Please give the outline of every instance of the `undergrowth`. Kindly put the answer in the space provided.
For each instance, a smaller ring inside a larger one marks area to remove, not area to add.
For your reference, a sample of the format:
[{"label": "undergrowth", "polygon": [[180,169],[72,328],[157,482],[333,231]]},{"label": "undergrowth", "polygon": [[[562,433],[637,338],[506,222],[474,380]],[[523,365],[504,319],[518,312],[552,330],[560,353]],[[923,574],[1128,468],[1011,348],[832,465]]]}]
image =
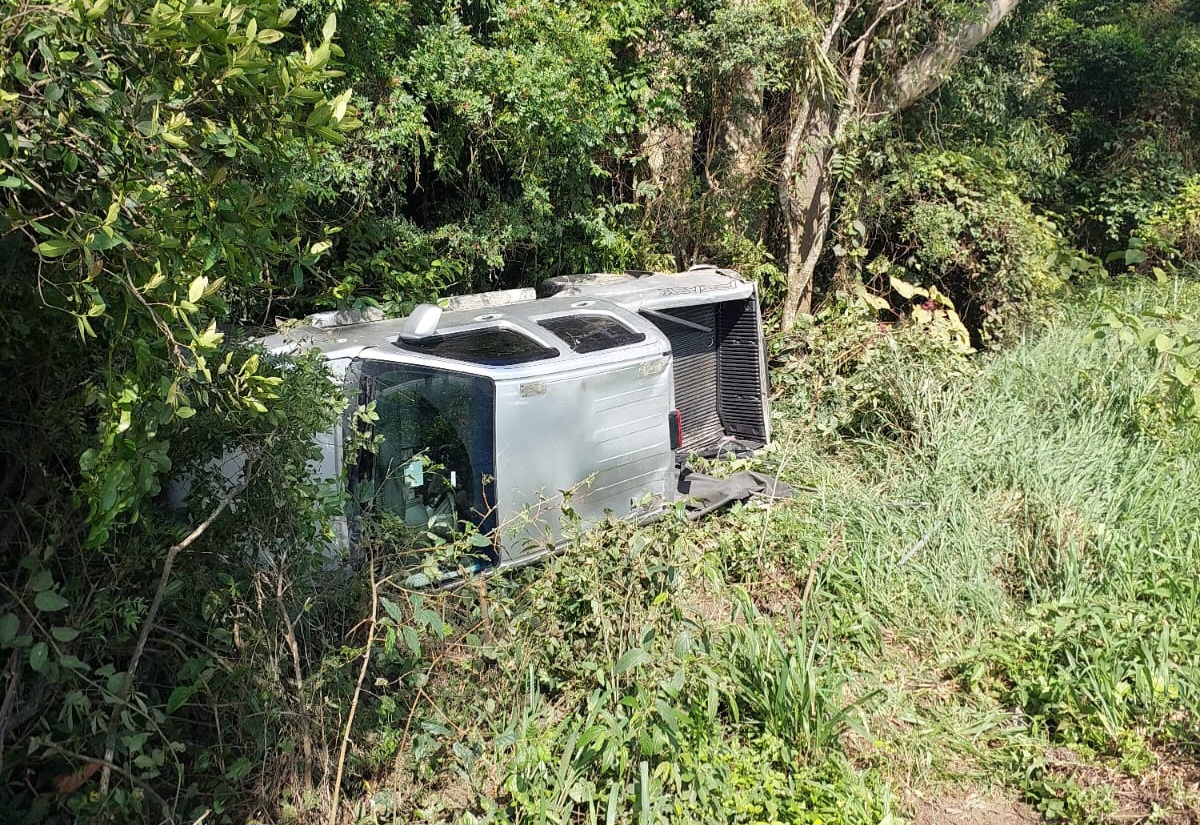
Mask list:
[{"label": "undergrowth", "polygon": [[[1200,777],[1200,471],[1195,420],[1162,376],[1179,362],[1112,324],[1138,319],[1182,340],[1200,303],[1195,285],[1166,285],[1100,290],[1010,350],[973,355],[928,324],[880,325],[859,307],[782,343],[775,443],[752,458],[710,465],[712,473],[751,469],[777,474],[798,490],[793,501],[739,505],[699,525],[673,512],[656,525],[607,524],[585,532],[567,525],[564,551],[539,565],[437,591],[408,590],[387,541],[368,546],[361,575],[335,580],[290,623],[309,640],[287,663],[295,714],[256,726],[285,732],[287,741],[258,751],[263,764],[229,775],[230,805],[201,815],[205,821],[527,823],[901,823],[921,798],[960,786],[1027,801],[1049,820],[1195,822],[1200,804],[1190,784]],[[245,674],[245,663],[212,652],[212,668]],[[254,624],[243,614],[231,619],[235,634]],[[265,696],[259,713],[279,714]]]},{"label": "undergrowth", "polygon": [[359,745],[388,740],[386,758],[356,764],[363,786],[351,805],[360,821],[874,823],[903,821],[916,797],[957,782],[1022,797],[1049,819],[1094,823],[1137,810],[1165,821],[1189,821],[1199,810],[1185,791],[1118,806],[1112,787],[1069,766],[1143,779],[1164,764],[1195,763],[1199,714],[1200,477],[1191,418],[1163,413],[1162,361],[1119,336],[1089,337],[1114,301],[1135,314],[1172,299],[1180,314],[1197,305],[1195,291],[1139,287],[1096,295],[1007,352],[968,356],[960,347],[921,345],[929,330],[835,321],[791,348],[786,397],[776,402],[781,439],[752,459],[709,468],[722,473],[747,468],[777,473],[801,490],[789,504],[739,506],[706,524],[612,525],[574,536],[565,552],[539,567],[469,585],[435,599],[456,630],[416,673],[411,701],[379,703],[402,713],[374,717]]}]

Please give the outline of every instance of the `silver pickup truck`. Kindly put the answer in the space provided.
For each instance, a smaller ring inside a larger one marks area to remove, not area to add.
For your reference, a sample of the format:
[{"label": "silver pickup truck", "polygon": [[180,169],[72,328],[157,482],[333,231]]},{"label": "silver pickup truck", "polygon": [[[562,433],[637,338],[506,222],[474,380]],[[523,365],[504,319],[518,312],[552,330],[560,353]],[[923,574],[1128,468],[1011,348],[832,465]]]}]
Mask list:
[{"label": "silver pickup truck", "polygon": [[[560,538],[560,511],[568,495],[570,507],[585,525],[612,516],[633,519],[653,517],[674,497],[679,465],[687,455],[759,448],[769,440],[768,388],[762,323],[755,285],[730,270],[701,266],[682,273],[595,274],[551,279],[538,288],[453,298],[443,307],[422,305],[404,319],[367,321],[327,313],[263,340],[277,354],[318,347],[347,388],[348,411],[334,430],[319,437],[323,458],[316,472],[337,479],[348,465],[353,505],[341,527],[343,542],[353,544],[357,520],[369,509],[398,518],[416,529],[434,529],[468,521],[493,542],[488,563],[502,568],[528,562],[553,549]],[[375,449],[347,457],[348,435],[368,418],[379,443]],[[354,411],[372,403],[374,416],[354,416]]]}]

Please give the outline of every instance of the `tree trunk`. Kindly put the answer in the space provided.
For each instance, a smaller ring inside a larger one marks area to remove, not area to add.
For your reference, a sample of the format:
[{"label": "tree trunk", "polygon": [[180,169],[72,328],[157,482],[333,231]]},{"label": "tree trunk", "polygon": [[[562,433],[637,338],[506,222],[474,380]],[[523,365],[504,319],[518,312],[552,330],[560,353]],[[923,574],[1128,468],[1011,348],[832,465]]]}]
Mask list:
[{"label": "tree trunk", "polygon": [[750,69],[743,68],[736,71],[730,81],[730,98],[726,115],[720,129],[722,149],[726,159],[726,178],[732,186],[739,189],[760,176],[762,155],[763,109],[763,93]]},{"label": "tree trunk", "polygon": [[884,107],[893,111],[903,111],[936,89],[945,81],[961,59],[994,31],[999,25],[1019,4],[1020,0],[989,0],[984,5],[982,19],[963,26],[954,37],[930,44],[915,58],[898,71],[893,79],[890,97],[884,101]]},{"label": "tree trunk", "polygon": [[818,82],[809,88],[810,99],[793,104],[795,112],[777,182],[779,204],[786,235],[787,293],[782,314],[783,330],[792,330],[798,316],[811,311],[814,276],[831,224],[832,177],[831,162],[849,124],[869,114],[886,115],[904,110],[939,87],[966,53],[984,41],[1019,4],[1020,0],[986,0],[981,5],[982,18],[964,25],[952,36],[927,45],[918,56],[900,68],[883,87],[887,90],[876,99],[864,100],[859,91],[861,76],[877,27],[905,5],[903,0],[880,6],[873,21],[840,58],[837,41],[851,4],[838,1],[822,45],[831,59],[840,63],[838,70],[844,87],[838,100]]},{"label": "tree trunk", "polygon": [[[726,159],[727,179],[739,190],[746,188],[760,173],[764,116],[763,105],[763,92],[752,66],[739,66],[734,69],[728,81],[727,104],[719,130],[721,146]],[[733,8],[742,9],[751,7],[758,0],[732,0]]]},{"label": "tree trunk", "polygon": [[[753,196],[756,185],[766,176],[763,149],[765,115],[763,86],[758,66],[752,61],[734,66],[727,73],[719,72],[714,75],[712,136],[706,156],[707,196],[713,197],[715,208],[721,210],[726,231],[758,243],[766,234],[770,214]],[[763,0],[729,0],[730,5],[736,10],[749,10]]]},{"label": "tree trunk", "polygon": [[690,179],[692,156],[692,134],[676,125],[663,123],[649,127],[642,145],[642,153],[646,160],[647,179],[655,193],[646,202],[646,215],[664,229],[664,236],[670,240],[672,254],[677,268],[682,269],[692,262],[688,214],[685,202],[691,195]]},{"label": "tree trunk", "polygon": [[778,183],[778,196],[787,238],[787,296],[783,310],[783,328],[790,331],[798,316],[811,311],[813,280],[817,263],[823,251],[830,221],[831,198],[830,183],[830,164],[835,148],[835,116],[832,103],[824,93],[817,91],[813,98],[800,104],[788,137]]}]

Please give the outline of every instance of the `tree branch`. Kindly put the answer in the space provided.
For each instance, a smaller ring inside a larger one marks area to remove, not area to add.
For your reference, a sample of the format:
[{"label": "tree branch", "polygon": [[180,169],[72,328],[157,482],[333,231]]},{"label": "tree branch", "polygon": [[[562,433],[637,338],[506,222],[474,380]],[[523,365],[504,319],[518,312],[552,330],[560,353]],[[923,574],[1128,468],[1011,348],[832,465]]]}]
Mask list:
[{"label": "tree branch", "polygon": [[143,622],[120,694],[114,704],[107,728],[101,778],[101,794],[107,793],[111,775],[111,766],[114,758],[120,711],[125,705],[132,691],[136,672],[168,584],[174,562],[178,554],[200,538],[233,500],[247,486],[244,480],[226,494],[215,509],[187,536],[168,550],[162,569],[158,586]]},{"label": "tree branch", "polygon": [[328,814],[328,825],[336,825],[338,818],[338,809],[344,768],[353,725],[364,680],[368,671],[377,627],[379,599],[378,581],[376,580],[375,559],[373,556],[369,562],[371,593],[371,614],[361,668],[352,697],[345,728],[340,747],[331,802]]},{"label": "tree branch", "polygon": [[835,6],[830,24],[827,27],[822,39],[822,51],[829,55],[836,38],[841,28],[850,9],[850,4],[849,0],[838,0]]},{"label": "tree branch", "polygon": [[859,94],[862,73],[868,51],[873,40],[875,31],[889,16],[903,7],[907,0],[895,0],[897,1],[880,8],[874,19],[860,37],[853,42],[847,51],[853,53],[850,64],[850,68],[846,81],[846,95],[854,105],[843,107],[835,132],[839,142],[850,118],[857,113],[857,105],[862,99]]},{"label": "tree branch", "polygon": [[983,18],[964,25],[954,37],[929,44],[921,53],[898,71],[894,77],[890,94],[870,108],[894,111],[903,111],[939,87],[963,57],[993,32],[999,25],[1019,4],[1021,0],[986,0],[982,8]]}]

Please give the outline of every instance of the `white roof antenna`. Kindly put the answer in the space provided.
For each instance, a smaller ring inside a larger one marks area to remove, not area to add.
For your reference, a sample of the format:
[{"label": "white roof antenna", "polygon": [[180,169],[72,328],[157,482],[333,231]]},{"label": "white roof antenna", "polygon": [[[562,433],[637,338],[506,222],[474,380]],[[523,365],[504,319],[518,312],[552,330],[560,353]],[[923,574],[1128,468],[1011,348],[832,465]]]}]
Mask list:
[{"label": "white roof antenna", "polygon": [[399,335],[400,340],[407,342],[416,342],[433,335],[436,331],[442,312],[440,307],[430,304],[419,304],[403,322]]}]

